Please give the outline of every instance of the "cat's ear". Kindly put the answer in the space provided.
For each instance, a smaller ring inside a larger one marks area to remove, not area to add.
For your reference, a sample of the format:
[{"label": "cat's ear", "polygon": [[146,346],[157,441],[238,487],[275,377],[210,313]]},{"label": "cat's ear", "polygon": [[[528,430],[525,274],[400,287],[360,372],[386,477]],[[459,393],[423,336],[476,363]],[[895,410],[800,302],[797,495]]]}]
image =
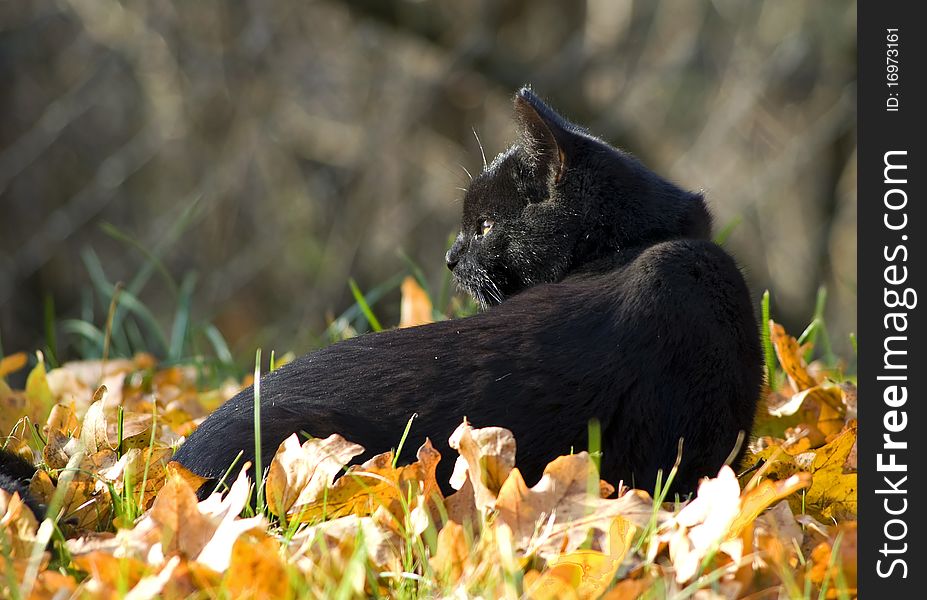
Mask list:
[{"label": "cat's ear", "polygon": [[549,171],[554,177],[558,181],[566,168],[575,127],[549,107],[528,87],[524,87],[516,93],[514,100],[515,119],[520,147],[535,167]]}]

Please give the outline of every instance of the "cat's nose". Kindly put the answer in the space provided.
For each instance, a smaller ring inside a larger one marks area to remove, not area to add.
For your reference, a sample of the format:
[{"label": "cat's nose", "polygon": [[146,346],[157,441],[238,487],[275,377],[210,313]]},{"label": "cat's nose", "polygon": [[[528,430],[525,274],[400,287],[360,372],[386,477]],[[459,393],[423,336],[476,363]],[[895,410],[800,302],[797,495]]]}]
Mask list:
[{"label": "cat's nose", "polygon": [[459,262],[459,258],[452,247],[446,254],[446,263],[449,270],[453,271],[453,270]]}]

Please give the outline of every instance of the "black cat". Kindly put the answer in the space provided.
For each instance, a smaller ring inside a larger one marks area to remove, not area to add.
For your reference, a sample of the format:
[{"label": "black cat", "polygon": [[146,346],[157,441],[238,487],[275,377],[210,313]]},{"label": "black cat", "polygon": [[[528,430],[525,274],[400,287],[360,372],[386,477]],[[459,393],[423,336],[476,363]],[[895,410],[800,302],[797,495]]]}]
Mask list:
[{"label": "black cat", "polygon": [[[396,446],[409,416],[418,413],[400,459],[409,460],[427,435],[444,456],[437,477],[446,490],[455,455],[446,442],[465,416],[476,426],[502,426],[515,432],[518,465],[530,484],[539,478],[545,465],[557,456],[587,447],[587,425],[594,417],[602,424],[602,478],[651,489],[658,469],[667,471],[674,463],[680,438],[685,442],[674,491],[691,492],[701,476],[714,475],[736,447],[739,433],[750,430],[762,382],[758,329],[747,288],[733,259],[709,240],[710,218],[700,195],[681,190],[634,159],[563,119],[525,88],[514,99],[518,141],[474,178],[465,196],[461,232],[445,258],[457,281],[487,309],[474,317],[356,337],[302,357],[261,379],[262,454],[267,462],[283,439],[300,430],[320,438],[336,432],[368,449],[359,461]],[[174,458],[202,477],[220,478],[241,450],[248,461],[254,453],[252,388],[247,388],[210,415],[180,448]]]},{"label": "black cat", "polygon": [[45,507],[30,493],[29,488],[30,481],[36,472],[36,468],[30,463],[21,457],[6,449],[0,449],[0,488],[10,494],[18,493],[24,502],[32,511],[40,522],[45,516]]}]

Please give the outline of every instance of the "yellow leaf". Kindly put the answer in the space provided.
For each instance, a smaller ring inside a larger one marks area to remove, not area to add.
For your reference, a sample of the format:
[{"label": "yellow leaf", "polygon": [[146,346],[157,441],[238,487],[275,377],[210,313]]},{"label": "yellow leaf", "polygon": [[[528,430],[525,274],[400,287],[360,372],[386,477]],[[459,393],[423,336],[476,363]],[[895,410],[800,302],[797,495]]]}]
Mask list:
[{"label": "yellow leaf", "polygon": [[817,385],[816,381],[809,374],[799,346],[796,339],[788,335],[782,326],[770,320],[768,324],[770,331],[770,338],[780,363],[785,371],[795,391],[799,392]]},{"label": "yellow leaf", "polygon": [[288,513],[295,519],[305,522],[321,517],[334,518],[350,515],[369,515],[382,505],[398,518],[402,518],[404,510],[399,498],[406,498],[410,489],[419,498],[429,499],[439,488],[434,478],[435,469],[440,456],[427,439],[418,453],[418,460],[410,465],[396,468],[392,466],[393,456],[392,452],[377,455],[361,465],[352,467],[331,486],[326,493],[320,493],[311,501],[305,504],[295,503]]},{"label": "yellow leaf", "polygon": [[403,281],[401,287],[401,311],[400,328],[409,327],[426,324],[433,322],[433,311],[432,304],[426,293],[413,276],[407,276]]},{"label": "yellow leaf", "polygon": [[615,517],[609,531],[609,546],[606,552],[581,549],[563,555],[551,562],[539,581],[541,585],[545,584],[548,576],[558,577],[573,588],[578,598],[583,599],[597,598],[605,591],[612,581],[628,550],[636,529],[630,522],[621,517]]},{"label": "yellow leaf", "polygon": [[[634,491],[615,499],[599,498],[597,473],[587,452],[577,454],[559,457],[547,466],[539,482],[532,488],[527,487],[518,469],[513,469],[499,493],[495,503],[496,521],[511,528],[516,548],[532,551],[543,557],[552,559],[578,549],[591,534],[601,539],[609,534],[617,516],[633,525],[642,526],[653,516],[652,500],[644,492]],[[665,519],[665,513],[658,511],[658,520]]]},{"label": "yellow leaf", "polygon": [[190,471],[178,462],[170,460],[166,466],[168,477],[175,477],[181,479],[193,490],[198,490],[209,479],[196,474]]},{"label": "yellow leaf", "polygon": [[259,599],[274,599],[287,597],[289,589],[289,580],[285,566],[279,554],[280,548],[279,543],[262,532],[254,532],[237,538],[232,547],[231,559],[223,587],[231,598],[245,597]]},{"label": "yellow leaf", "polygon": [[827,520],[834,518],[839,520],[856,517],[858,504],[857,500],[858,490],[856,473],[844,473],[844,467],[856,443],[856,426],[849,428],[823,447],[818,449],[810,469],[814,480],[806,495],[805,505],[809,513]]},{"label": "yellow leaf", "polygon": [[266,482],[266,496],[268,507],[273,514],[280,516],[287,514],[294,504],[309,504],[321,497],[326,487],[331,486],[336,476],[352,458],[363,453],[363,447],[349,442],[339,435],[334,434],[324,439],[312,438],[300,445],[297,435],[293,434],[281,443],[269,467]]},{"label": "yellow leaf", "polygon": [[542,574],[532,570],[526,573],[523,584],[526,598],[533,600],[567,600],[580,599],[576,589],[580,579],[580,574],[577,570],[567,566],[555,571],[548,571]]},{"label": "yellow leaf", "polygon": [[456,585],[461,578],[467,565],[470,552],[470,546],[467,541],[463,526],[453,521],[448,521],[437,535],[437,549],[434,555],[429,560],[432,568],[444,583],[450,586]]},{"label": "yellow leaf", "polygon": [[[855,596],[858,578],[857,563],[858,544],[857,539],[857,525],[855,521],[838,524],[832,541],[820,543],[811,553],[811,570],[808,577],[819,589],[826,581],[828,585],[827,598],[851,597]],[[836,546],[837,557],[832,557]],[[840,586],[841,578],[845,586]]]},{"label": "yellow leaf", "polygon": [[28,358],[27,354],[23,352],[13,354],[3,357],[0,361],[0,379],[23,368],[27,364]]},{"label": "yellow leaf", "polygon": [[200,553],[215,533],[215,524],[198,510],[196,493],[183,479],[176,475],[169,478],[158,494],[150,513],[150,518],[161,529],[160,537],[164,555],[176,550],[194,558]]},{"label": "yellow leaf", "polygon": [[67,405],[59,404],[55,404],[52,408],[47,419],[44,431],[47,436],[51,431],[56,431],[66,436],[70,436],[71,434],[79,429],[79,423],[72,407]]},{"label": "yellow leaf", "polygon": [[14,559],[25,559],[29,557],[36,538],[38,523],[34,514],[24,503],[17,491],[11,494],[4,489],[0,489],[0,531],[2,536],[0,540],[4,543],[6,552]]},{"label": "yellow leaf", "polygon": [[116,491],[121,493],[125,490],[125,486],[129,483],[132,496],[140,505],[143,511],[150,508],[155,499],[157,492],[163,487],[168,473],[166,465],[173,453],[172,448],[161,446],[156,446],[149,448],[133,448],[124,454],[114,466],[99,473],[105,480],[114,482]]},{"label": "yellow leaf", "polygon": [[79,569],[88,573],[89,577],[109,591],[115,596],[118,589],[129,589],[135,586],[146,574],[149,568],[145,563],[137,559],[125,556],[117,557],[103,551],[94,551],[73,558],[73,562]]},{"label": "yellow leaf", "polygon": [[743,494],[740,503],[740,510],[730,527],[728,538],[738,537],[746,526],[753,522],[764,510],[780,500],[789,496],[795,492],[811,485],[811,474],[802,472],[780,481],[763,480],[759,485]]},{"label": "yellow leaf", "polygon": [[29,374],[27,378],[25,390],[26,397],[33,406],[48,410],[55,402],[54,397],[48,384],[46,371],[43,357],[41,352],[37,352],[38,362]]},{"label": "yellow leaf", "polygon": [[623,554],[619,557],[614,557],[594,550],[577,550],[562,556],[552,562],[545,573],[550,574],[561,579],[575,589],[577,597],[581,599],[597,598],[609,585],[623,558]]}]

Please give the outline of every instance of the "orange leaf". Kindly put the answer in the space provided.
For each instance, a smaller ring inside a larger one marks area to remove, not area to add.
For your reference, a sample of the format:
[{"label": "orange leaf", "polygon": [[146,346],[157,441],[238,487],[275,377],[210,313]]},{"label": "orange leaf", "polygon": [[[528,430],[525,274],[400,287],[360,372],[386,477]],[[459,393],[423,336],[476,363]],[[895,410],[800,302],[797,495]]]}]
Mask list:
[{"label": "orange leaf", "polygon": [[468,560],[470,549],[463,526],[453,521],[448,521],[438,534],[437,541],[437,549],[435,555],[429,559],[432,569],[448,584],[453,586],[461,579]]},{"label": "orange leaf", "polygon": [[300,446],[297,435],[293,434],[281,443],[270,465],[266,480],[266,496],[268,506],[272,513],[278,516],[282,516],[288,513],[294,504],[303,505],[313,503],[322,496],[326,487],[331,486],[336,476],[352,458],[363,453],[363,447],[349,442],[339,435],[334,434],[324,439],[315,438],[307,440]]},{"label": "orange leaf", "polygon": [[739,536],[743,529],[757,518],[767,508],[771,506],[776,502],[798,491],[811,485],[811,475],[803,472],[792,476],[785,480],[779,481],[763,480],[759,485],[743,494],[741,498],[739,513],[730,526],[728,538],[733,538]]},{"label": "orange leaf", "polygon": [[793,388],[798,392],[815,386],[817,383],[807,371],[807,366],[801,354],[801,350],[796,339],[788,335],[782,326],[770,320],[768,325],[770,329],[770,337],[780,363],[788,376]]},{"label": "orange leaf", "polygon": [[103,551],[94,551],[89,553],[73,557],[73,561],[78,568],[88,573],[92,579],[115,592],[119,589],[128,589],[134,587],[145,575],[149,567],[143,562],[137,559],[125,556],[117,557]]},{"label": "orange leaf", "polygon": [[409,327],[426,324],[433,322],[433,311],[432,304],[426,293],[413,276],[407,276],[403,281],[401,287],[401,309],[400,328]]},{"label": "orange leaf", "polygon": [[27,354],[23,352],[13,354],[3,357],[0,361],[0,379],[11,373],[18,371],[27,365],[28,358]]},{"label": "orange leaf", "polygon": [[349,515],[370,515],[381,505],[401,520],[404,510],[399,498],[405,498],[410,489],[419,497],[427,501],[439,488],[435,480],[435,469],[440,456],[427,439],[419,449],[416,462],[402,467],[392,467],[393,456],[392,451],[378,455],[359,466],[353,466],[332,485],[325,494],[319,493],[306,504],[295,503],[288,513],[293,518],[303,522],[320,517],[333,518]]},{"label": "orange leaf", "polygon": [[175,477],[183,480],[192,490],[198,490],[209,479],[198,475],[187,469],[181,464],[175,461],[169,461],[166,467],[169,477]]},{"label": "orange leaf", "polygon": [[265,534],[256,532],[237,538],[232,548],[231,558],[224,585],[230,598],[248,597],[258,599],[266,598],[270,599],[287,597],[289,589],[289,580],[285,566],[279,554],[280,548],[279,543]]}]

